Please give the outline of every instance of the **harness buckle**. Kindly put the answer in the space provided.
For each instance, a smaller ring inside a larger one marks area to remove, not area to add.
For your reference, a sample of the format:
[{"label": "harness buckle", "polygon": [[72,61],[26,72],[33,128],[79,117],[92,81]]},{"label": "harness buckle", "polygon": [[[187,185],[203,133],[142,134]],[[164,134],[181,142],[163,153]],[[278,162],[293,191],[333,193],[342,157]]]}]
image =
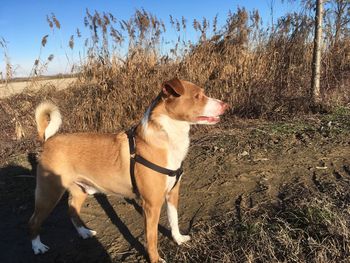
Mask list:
[{"label": "harness buckle", "polygon": [[175,171],[169,172],[168,176],[173,177],[177,177],[178,171],[177,170]]},{"label": "harness buckle", "polygon": [[182,176],[183,172],[183,170],[181,166],[180,168],[176,170],[169,173],[168,175],[172,177],[180,178]]}]

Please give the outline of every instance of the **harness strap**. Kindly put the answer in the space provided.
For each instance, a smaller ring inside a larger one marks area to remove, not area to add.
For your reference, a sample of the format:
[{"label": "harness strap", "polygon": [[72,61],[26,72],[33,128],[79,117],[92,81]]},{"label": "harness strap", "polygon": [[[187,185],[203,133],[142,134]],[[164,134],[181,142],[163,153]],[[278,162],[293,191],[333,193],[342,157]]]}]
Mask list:
[{"label": "harness strap", "polygon": [[136,127],[133,127],[127,131],[126,132],[126,133],[128,137],[129,144],[130,158],[130,173],[133,190],[133,191],[138,197],[140,194],[137,187],[135,176],[135,163],[137,162],[159,173],[161,173],[172,177],[176,177],[175,183],[172,188],[173,189],[177,184],[179,180],[183,173],[183,163],[181,163],[181,165],[179,169],[175,170],[171,170],[157,165],[149,161],[141,156],[136,154],[136,150],[135,135]]},{"label": "harness strap", "polygon": [[140,194],[137,187],[134,170],[135,166],[135,160],[134,158],[136,150],[135,145],[134,135],[136,128],[137,127],[133,127],[127,131],[126,132],[128,139],[129,143],[130,161],[130,174],[131,178],[132,188],[133,191],[136,196],[140,196]]}]

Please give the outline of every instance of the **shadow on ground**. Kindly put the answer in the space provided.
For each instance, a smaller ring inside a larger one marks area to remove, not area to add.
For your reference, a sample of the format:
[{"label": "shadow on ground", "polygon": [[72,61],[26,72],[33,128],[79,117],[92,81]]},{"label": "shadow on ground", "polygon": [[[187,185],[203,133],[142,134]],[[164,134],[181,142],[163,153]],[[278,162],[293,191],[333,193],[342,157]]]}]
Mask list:
[{"label": "shadow on ground", "polygon": [[[0,216],[1,220],[0,229],[1,236],[0,243],[0,262],[4,263],[31,262],[113,262],[103,245],[95,238],[84,240],[79,237],[70,221],[68,214],[68,194],[66,193],[54,210],[43,224],[41,235],[42,241],[51,248],[46,254],[35,256],[32,251],[27,229],[27,223],[34,209],[35,175],[35,169],[30,169],[16,165],[10,165],[0,168]],[[95,198],[111,221],[118,229],[122,235],[129,243],[130,247],[135,248],[140,255],[146,256],[145,248],[138,239],[133,236],[127,227],[116,213],[105,195],[96,195]],[[28,154],[28,160],[32,167],[36,167],[36,160],[34,154]],[[134,201],[129,201],[139,213],[142,214],[142,208]],[[162,227],[160,227],[163,234],[169,236],[169,231]],[[119,259],[123,262],[123,257]]]}]

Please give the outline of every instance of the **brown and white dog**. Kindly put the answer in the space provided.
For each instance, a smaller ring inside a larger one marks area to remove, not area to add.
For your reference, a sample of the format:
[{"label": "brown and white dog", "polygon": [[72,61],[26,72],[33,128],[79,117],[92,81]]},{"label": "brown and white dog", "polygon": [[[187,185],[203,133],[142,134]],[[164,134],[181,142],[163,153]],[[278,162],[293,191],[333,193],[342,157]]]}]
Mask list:
[{"label": "brown and white dog", "polygon": [[[96,232],[85,227],[79,216],[82,205],[88,194],[100,193],[117,194],[130,198],[135,198],[130,175],[130,156],[128,139],[126,133],[112,134],[80,133],[55,135],[62,124],[60,112],[56,106],[45,101],[37,107],[35,115],[39,137],[45,141],[37,169],[37,182],[35,194],[35,210],[29,222],[30,236],[33,250],[35,254],[45,253],[49,248],[40,241],[39,228],[67,189],[71,195],[69,207],[69,213],[73,224],[81,237],[85,239],[94,236]],[[153,163],[168,169],[175,170],[179,168],[187,153],[189,145],[189,130],[191,124],[214,124],[220,121],[220,117],[229,106],[219,100],[207,97],[202,89],[193,83],[177,79],[173,79],[163,84],[160,94],[150,105],[136,129],[135,139],[136,145],[136,153]],[[179,230],[177,209],[180,183],[175,184],[175,178],[157,172],[137,162],[135,168],[135,179],[142,203],[144,212],[147,248],[150,261],[155,262],[162,260],[159,256],[157,246],[157,229],[162,205],[165,199],[167,205],[167,213],[173,239],[179,245],[190,240],[190,236],[181,234]]]}]

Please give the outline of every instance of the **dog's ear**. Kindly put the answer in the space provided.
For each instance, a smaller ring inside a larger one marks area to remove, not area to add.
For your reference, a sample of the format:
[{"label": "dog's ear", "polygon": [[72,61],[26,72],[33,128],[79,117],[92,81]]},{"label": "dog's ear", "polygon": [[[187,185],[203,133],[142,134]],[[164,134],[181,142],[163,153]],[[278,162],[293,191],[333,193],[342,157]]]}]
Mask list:
[{"label": "dog's ear", "polygon": [[174,78],[174,79],[164,82],[162,86],[162,92],[165,97],[174,96],[174,97],[178,97],[184,94],[184,88],[181,82],[178,78]]}]

